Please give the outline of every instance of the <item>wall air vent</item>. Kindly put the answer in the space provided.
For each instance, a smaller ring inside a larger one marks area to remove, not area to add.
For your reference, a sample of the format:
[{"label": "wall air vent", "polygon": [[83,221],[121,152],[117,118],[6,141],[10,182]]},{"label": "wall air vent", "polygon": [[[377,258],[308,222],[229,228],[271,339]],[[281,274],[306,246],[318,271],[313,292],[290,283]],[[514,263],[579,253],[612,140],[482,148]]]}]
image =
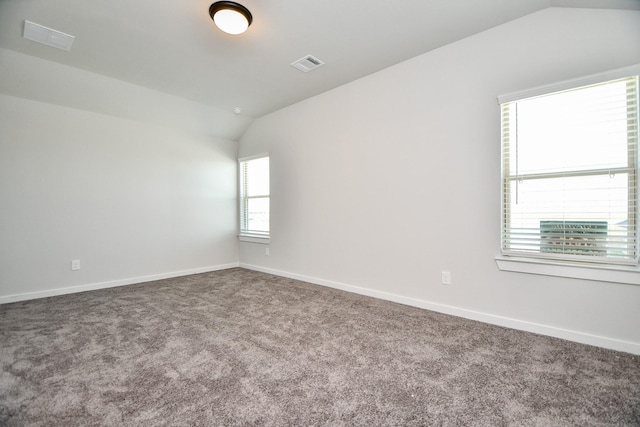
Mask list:
[{"label": "wall air vent", "polygon": [[325,64],[324,62],[315,57],[311,55],[306,55],[306,56],[290,64],[293,67],[304,72],[308,72]]},{"label": "wall air vent", "polygon": [[29,40],[35,41],[43,44],[63,50],[68,51],[70,50],[75,37],[40,25],[27,20],[25,21],[23,37]]}]

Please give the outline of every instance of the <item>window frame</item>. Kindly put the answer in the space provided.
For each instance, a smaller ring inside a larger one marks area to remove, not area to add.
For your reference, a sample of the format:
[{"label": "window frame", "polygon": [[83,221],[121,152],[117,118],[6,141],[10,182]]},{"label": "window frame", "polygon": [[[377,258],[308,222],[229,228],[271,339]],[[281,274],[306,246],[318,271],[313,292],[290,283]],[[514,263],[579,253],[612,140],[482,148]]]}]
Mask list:
[{"label": "window frame", "polygon": [[271,235],[271,227],[269,223],[269,231],[265,233],[248,230],[246,224],[248,221],[247,215],[248,207],[248,200],[258,198],[266,198],[270,201],[270,184],[267,194],[263,194],[250,196],[246,195],[247,187],[244,176],[244,164],[251,161],[267,158],[269,162],[269,175],[270,173],[270,157],[269,153],[262,153],[260,154],[239,158],[238,159],[238,236],[240,241],[265,244],[269,244]]},{"label": "window frame", "polygon": [[[529,256],[523,253],[504,251],[503,235],[505,224],[505,206],[508,190],[504,173],[504,159],[501,158],[500,166],[502,171],[501,179],[500,242],[500,254],[494,258],[499,269],[505,271],[574,278],[632,284],[640,284],[640,268],[637,254],[633,263],[619,264],[612,262],[588,262],[577,259],[556,259],[543,257]],[[524,99],[587,86],[640,74],[640,63],[632,66],[548,85],[511,93],[499,96],[500,113],[502,116],[502,104]],[[638,189],[636,181],[636,197],[634,219],[638,227]],[[635,181],[640,170],[638,164],[638,155],[635,153]],[[640,234],[636,227],[636,237]],[[501,156],[504,152],[502,147]]]}]

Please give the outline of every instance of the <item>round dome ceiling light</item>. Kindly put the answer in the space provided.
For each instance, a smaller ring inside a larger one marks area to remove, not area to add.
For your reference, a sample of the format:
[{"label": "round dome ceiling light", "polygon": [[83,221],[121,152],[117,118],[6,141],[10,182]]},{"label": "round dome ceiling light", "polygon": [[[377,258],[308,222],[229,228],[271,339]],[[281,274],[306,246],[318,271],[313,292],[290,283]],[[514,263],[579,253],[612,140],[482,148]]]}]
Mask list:
[{"label": "round dome ceiling light", "polygon": [[219,1],[211,4],[209,11],[211,17],[219,29],[229,34],[236,35],[245,32],[252,22],[252,16],[249,10],[240,4],[230,1]]}]

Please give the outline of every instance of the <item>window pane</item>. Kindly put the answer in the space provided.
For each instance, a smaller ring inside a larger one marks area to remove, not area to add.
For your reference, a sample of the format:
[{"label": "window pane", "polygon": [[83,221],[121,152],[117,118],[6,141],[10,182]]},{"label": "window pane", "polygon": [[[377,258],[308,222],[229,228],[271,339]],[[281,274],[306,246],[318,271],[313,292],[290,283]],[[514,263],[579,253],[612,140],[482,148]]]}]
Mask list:
[{"label": "window pane", "polygon": [[251,198],[247,200],[247,205],[248,209],[247,216],[247,231],[252,232],[269,233],[269,197],[262,197],[260,198]]},{"label": "window pane", "polygon": [[270,186],[269,179],[269,158],[267,157],[246,161],[246,189],[248,197],[269,195],[269,190]]},{"label": "window pane", "polygon": [[532,173],[570,171],[611,167],[622,167],[627,165],[628,138],[627,81],[616,81],[615,82],[519,101],[510,105],[511,133],[517,141],[517,150],[513,147],[509,153],[510,175]]},{"label": "window pane", "polygon": [[[628,174],[620,173],[613,175],[584,176],[526,180],[520,181],[514,180],[509,183],[510,202],[506,208],[508,226],[507,239],[512,242],[508,249],[527,251],[533,253],[550,252],[578,255],[597,255],[615,257],[633,257],[634,240],[628,229],[629,207]],[[549,240],[541,242],[541,235],[558,237],[553,230],[561,221],[563,233],[560,240],[565,245],[562,249],[552,248]],[[587,233],[588,240],[584,235],[581,242],[576,241],[578,233]],[[590,238],[601,242],[587,242]]]}]

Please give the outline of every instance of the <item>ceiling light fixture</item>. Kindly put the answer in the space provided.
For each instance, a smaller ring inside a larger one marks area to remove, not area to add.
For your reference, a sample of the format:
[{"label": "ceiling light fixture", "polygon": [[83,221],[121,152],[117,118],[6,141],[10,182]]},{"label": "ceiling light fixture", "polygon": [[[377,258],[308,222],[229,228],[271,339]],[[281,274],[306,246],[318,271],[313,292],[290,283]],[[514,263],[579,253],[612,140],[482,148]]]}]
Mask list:
[{"label": "ceiling light fixture", "polygon": [[249,10],[240,4],[230,1],[219,1],[214,3],[210,6],[209,13],[218,28],[226,33],[236,35],[245,32],[252,22],[252,16]]}]

